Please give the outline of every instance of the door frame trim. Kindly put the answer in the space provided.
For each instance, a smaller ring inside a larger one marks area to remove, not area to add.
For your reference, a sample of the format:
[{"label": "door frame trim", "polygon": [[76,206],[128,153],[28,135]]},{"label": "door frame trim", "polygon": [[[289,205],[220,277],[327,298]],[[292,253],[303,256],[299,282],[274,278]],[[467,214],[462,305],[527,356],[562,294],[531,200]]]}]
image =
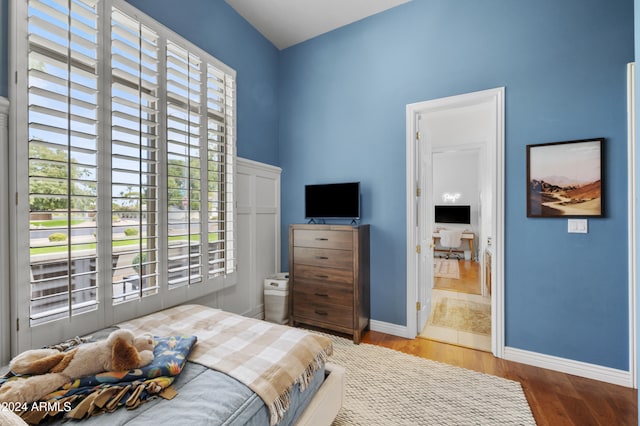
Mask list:
[{"label": "door frame trim", "polygon": [[504,107],[505,87],[491,89],[410,104],[406,105],[406,214],[407,262],[407,295],[406,320],[408,337],[412,338],[418,335],[416,310],[419,294],[418,290],[419,264],[419,255],[416,249],[420,242],[415,225],[418,219],[417,200],[417,192],[419,176],[417,141],[418,117],[424,113],[456,108],[488,102],[493,102],[496,114],[495,158],[496,162],[495,179],[492,185],[494,194],[493,201],[495,214],[494,230],[495,228],[492,273],[493,278],[492,295],[492,352],[496,357],[503,358],[505,343],[504,326],[504,175],[505,111]]},{"label": "door frame trim", "polygon": [[637,287],[638,273],[637,269],[638,207],[636,196],[638,192],[638,180],[636,138],[636,65],[634,62],[627,64],[627,119],[628,189],[628,233],[629,237],[628,246],[629,255],[628,262],[629,281],[628,285],[629,303],[629,357],[630,387],[638,389],[638,378],[637,373],[638,369],[637,348]]}]

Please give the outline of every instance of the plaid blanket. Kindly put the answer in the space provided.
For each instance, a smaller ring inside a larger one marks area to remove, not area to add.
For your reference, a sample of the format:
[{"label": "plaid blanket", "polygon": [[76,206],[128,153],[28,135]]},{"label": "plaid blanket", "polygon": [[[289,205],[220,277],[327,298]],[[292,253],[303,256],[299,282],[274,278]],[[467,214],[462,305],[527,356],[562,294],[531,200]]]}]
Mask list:
[{"label": "plaid blanket", "polygon": [[332,353],[332,344],[329,338],[293,328],[246,317],[199,305],[182,305],[119,324],[120,327],[130,329],[136,334],[147,332],[157,335],[190,334],[198,337],[198,343],[191,353],[189,360],[229,375],[247,386],[263,399],[270,412],[272,426],[280,421],[289,406],[289,397],[292,387],[298,382],[303,390],[316,370],[320,368]]}]

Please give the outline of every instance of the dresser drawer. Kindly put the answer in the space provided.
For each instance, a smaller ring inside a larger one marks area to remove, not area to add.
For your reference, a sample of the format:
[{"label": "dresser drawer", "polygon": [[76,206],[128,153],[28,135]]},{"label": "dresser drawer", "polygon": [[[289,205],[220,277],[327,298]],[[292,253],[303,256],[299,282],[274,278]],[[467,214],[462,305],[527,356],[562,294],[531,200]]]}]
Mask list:
[{"label": "dresser drawer", "polygon": [[339,305],[352,308],[353,306],[353,292],[351,288],[339,287],[329,284],[312,284],[298,283],[294,291],[294,295],[295,303],[309,304],[312,306],[319,304],[324,304]]},{"label": "dresser drawer", "polygon": [[317,302],[317,297],[309,296],[307,300],[305,295],[297,294],[298,301],[294,304],[293,311],[294,321],[304,322],[307,321],[317,324],[326,324],[348,329],[352,329],[354,324],[353,319],[353,308],[345,306],[319,302]]},{"label": "dresser drawer", "polygon": [[340,285],[345,285],[353,292],[353,273],[352,269],[345,269],[325,268],[295,263],[294,266],[294,274],[296,283],[309,282],[318,282],[318,281]]},{"label": "dresser drawer", "polygon": [[352,269],[353,263],[352,251],[348,250],[327,249],[300,247],[294,247],[294,264],[302,264],[316,266],[325,268]]},{"label": "dresser drawer", "polygon": [[296,229],[294,232],[294,246],[320,248],[351,250],[353,246],[352,237],[352,232],[327,230],[316,230]]}]

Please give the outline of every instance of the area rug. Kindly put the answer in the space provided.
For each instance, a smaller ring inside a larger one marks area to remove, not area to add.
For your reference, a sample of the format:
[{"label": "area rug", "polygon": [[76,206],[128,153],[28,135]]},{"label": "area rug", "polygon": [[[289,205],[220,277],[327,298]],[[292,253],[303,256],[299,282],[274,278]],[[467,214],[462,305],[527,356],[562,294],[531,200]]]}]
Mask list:
[{"label": "area rug", "polygon": [[434,304],[432,318],[429,320],[432,325],[451,328],[472,333],[490,335],[491,331],[491,305],[464,300],[445,297]]},{"label": "area rug", "polygon": [[517,382],[453,366],[365,343],[358,345],[347,339],[331,336],[334,346],[333,362],[346,368],[346,384],[344,404],[333,424],[335,426],[354,425],[532,425],[536,424],[520,384]]},{"label": "area rug", "polygon": [[450,259],[434,258],[434,276],[444,278],[459,279],[460,275],[458,261],[454,259]]}]

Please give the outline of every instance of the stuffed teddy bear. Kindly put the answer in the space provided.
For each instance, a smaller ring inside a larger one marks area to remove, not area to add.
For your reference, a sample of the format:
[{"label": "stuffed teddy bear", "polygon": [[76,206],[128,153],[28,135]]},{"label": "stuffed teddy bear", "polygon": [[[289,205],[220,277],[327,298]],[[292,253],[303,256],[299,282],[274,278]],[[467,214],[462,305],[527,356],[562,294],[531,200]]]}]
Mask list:
[{"label": "stuffed teddy bear", "polygon": [[27,378],[7,381],[0,389],[0,401],[19,403],[30,403],[38,400],[69,382],[82,377],[109,371],[126,371],[145,366],[153,361],[153,338],[149,335],[135,336],[130,330],[120,329],[111,333],[106,340],[83,344],[65,352],[61,352],[55,349],[38,349],[26,351],[15,357],[10,363],[10,368],[13,373],[22,375],[24,374],[33,375]]}]

